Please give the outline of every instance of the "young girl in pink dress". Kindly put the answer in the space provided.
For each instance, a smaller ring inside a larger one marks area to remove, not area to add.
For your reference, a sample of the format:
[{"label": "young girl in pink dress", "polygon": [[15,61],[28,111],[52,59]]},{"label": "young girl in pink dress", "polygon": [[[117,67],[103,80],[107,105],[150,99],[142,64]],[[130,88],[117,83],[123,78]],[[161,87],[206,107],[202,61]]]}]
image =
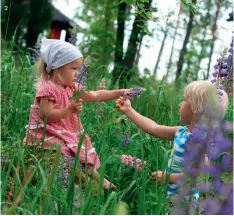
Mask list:
[{"label": "young girl in pink dress", "polygon": [[[45,39],[42,43],[40,52],[42,58],[40,66],[40,78],[37,84],[37,91],[34,102],[31,108],[29,124],[26,127],[28,132],[23,142],[31,146],[35,145],[42,146],[42,142],[44,142],[44,149],[49,149],[53,143],[57,143],[61,145],[61,151],[64,158],[74,158],[76,155],[79,141],[83,132],[83,126],[76,114],[82,111],[82,101],[93,102],[99,102],[106,101],[118,98],[125,93],[125,89],[106,91],[108,90],[86,91],[80,95],[79,102],[75,102],[69,99],[73,96],[74,90],[82,89],[83,86],[74,82],[76,80],[77,74],[82,65],[82,54],[76,47],[66,42],[58,40]],[[100,179],[97,170],[100,166],[100,161],[88,135],[84,135],[79,157],[81,165],[87,163],[89,175],[93,175],[96,179]],[[105,178],[102,187],[115,189],[115,185],[112,184]],[[46,122],[46,132],[43,137],[43,132]]]}]

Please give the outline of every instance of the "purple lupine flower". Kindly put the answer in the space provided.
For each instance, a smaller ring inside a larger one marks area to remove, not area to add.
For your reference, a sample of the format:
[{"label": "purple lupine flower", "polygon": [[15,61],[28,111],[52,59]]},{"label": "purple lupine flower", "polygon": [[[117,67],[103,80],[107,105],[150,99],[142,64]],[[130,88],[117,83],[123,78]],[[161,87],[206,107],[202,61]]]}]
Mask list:
[{"label": "purple lupine flower", "polygon": [[[176,202],[178,206],[184,196],[185,192],[189,191],[188,187],[194,188],[195,187],[205,193],[211,193],[218,194],[222,195],[222,200],[218,197],[214,199],[213,198],[209,198],[203,202],[202,208],[203,208],[206,214],[217,214],[220,212],[224,211],[224,208],[230,208],[224,212],[233,212],[232,206],[229,204],[232,197],[228,196],[230,190],[233,190],[233,185],[230,183],[225,183],[220,180],[220,175],[225,172],[232,172],[233,170],[232,159],[231,154],[225,152],[232,152],[232,144],[231,140],[223,135],[224,128],[230,132],[232,128],[228,122],[223,124],[222,119],[214,115],[207,115],[209,111],[205,110],[204,111],[203,115],[206,115],[206,118],[202,118],[191,131],[192,135],[190,136],[188,144],[186,144],[184,155],[184,162],[183,162],[185,174],[191,177],[191,181],[185,178],[186,183],[181,188],[181,193],[179,197]],[[201,172],[212,176],[214,180],[208,184],[201,184],[197,178]],[[210,161],[208,165],[204,163],[204,154],[208,154],[207,155]],[[189,204],[187,208],[184,213],[189,211]],[[210,109],[212,108],[206,105],[205,109]],[[215,204],[216,205],[213,209],[211,206]]]},{"label": "purple lupine flower", "polygon": [[230,183],[226,184],[225,185],[223,181],[218,177],[214,178],[212,181],[213,187],[215,191],[216,192],[224,197],[226,197],[227,199],[229,191],[233,190],[232,189],[232,184]]},{"label": "purple lupine flower", "polygon": [[187,174],[191,177],[195,179],[199,176],[199,169],[195,167],[196,166],[192,163],[187,163],[186,168],[184,169],[186,173]]},{"label": "purple lupine flower", "polygon": [[[215,160],[219,157],[221,153],[229,150],[231,146],[231,140],[226,137],[222,137],[224,136],[218,131],[213,129],[209,132],[210,134],[207,140],[206,145],[206,152],[208,156],[211,160]],[[220,130],[222,130],[222,128],[220,125]]]},{"label": "purple lupine flower", "polygon": [[77,82],[83,86],[86,86],[87,81],[88,71],[87,67],[83,64],[83,65],[80,70],[77,76]]},{"label": "purple lupine flower", "polygon": [[222,77],[220,80],[220,83],[223,84],[224,84],[224,83],[226,79],[227,78]]},{"label": "purple lupine flower", "polygon": [[233,168],[233,161],[232,157],[228,154],[225,154],[225,156],[224,154],[221,162],[221,166],[224,171],[231,171]]},{"label": "purple lupine flower", "polygon": [[223,96],[223,92],[219,89],[218,90],[218,94],[219,96]]},{"label": "purple lupine flower", "polygon": [[[217,80],[216,79],[212,79],[211,81],[212,83],[216,83]],[[216,75],[217,75],[217,74],[216,73]]]},{"label": "purple lupine flower", "polygon": [[[215,72],[211,74],[215,77],[219,74],[215,71]],[[215,81],[216,83],[216,79],[214,79]]]},{"label": "purple lupine flower", "polygon": [[200,145],[204,145],[206,141],[207,137],[207,133],[204,128],[202,131],[202,128],[200,128],[196,126],[191,130],[191,134],[189,138],[190,142],[193,143]]},{"label": "purple lupine flower", "polygon": [[222,215],[233,215],[233,185],[232,188],[230,188],[227,199],[224,201],[223,206],[217,214]]},{"label": "purple lupine flower", "polygon": [[216,165],[210,164],[212,165],[205,165],[201,166],[201,171],[205,174],[211,175],[214,176],[219,176],[222,172],[221,166],[220,165]]},{"label": "purple lupine flower", "polygon": [[224,88],[222,84],[220,84],[219,87],[220,90],[223,90]]},{"label": "purple lupine flower", "polygon": [[[232,141],[228,138],[223,136],[223,134],[221,134],[220,132],[214,135],[214,137],[215,143],[218,145],[216,145],[219,149],[220,153],[226,151],[230,149],[232,145]],[[221,128],[220,129],[221,131]]]},{"label": "purple lupine flower", "polygon": [[208,199],[203,208],[204,208],[205,214],[212,215],[218,214],[216,213],[219,212],[221,207],[221,205],[218,199],[212,198],[214,199]]},{"label": "purple lupine flower", "polygon": [[131,99],[138,96],[146,90],[143,88],[131,88],[126,92],[124,93],[123,97],[126,99]]},{"label": "purple lupine flower", "polygon": [[206,193],[210,192],[210,184],[201,184],[201,183],[197,185],[197,189],[201,191],[202,192]]},{"label": "purple lupine flower", "polygon": [[[220,178],[221,175],[226,172],[233,173],[232,143],[231,139],[224,136],[224,132],[231,132],[233,126],[229,123],[223,123],[223,118],[220,111],[220,105],[215,106],[210,104],[206,104],[202,116],[197,124],[191,131],[192,135],[191,134],[185,149],[183,165],[184,165],[185,181],[184,186],[181,188],[181,192],[175,201],[176,206],[178,206],[178,214],[181,209],[179,205],[188,191],[192,192],[192,188],[196,187],[205,193],[209,192],[208,197],[210,198],[204,200],[201,206],[204,210],[206,214],[233,214],[233,186],[232,182],[224,183]],[[227,84],[229,83],[232,88],[233,72],[233,54],[231,48],[228,57],[224,51],[222,58],[218,59],[217,63],[214,67],[213,78],[211,82],[216,84],[219,95],[223,94],[222,88],[223,89],[228,92]],[[202,172],[209,175],[212,177],[213,181],[209,182],[211,184],[201,184],[197,177]],[[181,214],[189,212],[190,205],[187,205]],[[204,155],[207,155],[209,162],[208,164],[204,162]],[[231,47],[233,47],[233,37],[232,39]],[[190,176],[192,178],[186,178],[186,176]],[[213,192],[213,197],[209,194]]]},{"label": "purple lupine flower", "polygon": [[224,60],[227,66],[226,65],[227,68],[231,66],[233,60],[232,55],[230,55]]},{"label": "purple lupine flower", "polygon": [[221,89],[219,85],[220,84],[224,84],[224,85],[223,89],[231,96],[233,92],[232,90],[233,86],[232,84],[233,82],[233,43],[234,37],[232,37],[232,41],[229,49],[227,53],[223,52],[222,58],[218,59],[217,62],[218,62],[214,67],[215,71],[212,74],[213,78],[211,81],[212,83],[216,83],[218,89],[218,93],[221,97],[223,94],[219,89]]},{"label": "purple lupine flower", "polygon": [[130,143],[130,139],[129,135],[124,135],[122,138],[121,147],[125,147],[126,146]]}]

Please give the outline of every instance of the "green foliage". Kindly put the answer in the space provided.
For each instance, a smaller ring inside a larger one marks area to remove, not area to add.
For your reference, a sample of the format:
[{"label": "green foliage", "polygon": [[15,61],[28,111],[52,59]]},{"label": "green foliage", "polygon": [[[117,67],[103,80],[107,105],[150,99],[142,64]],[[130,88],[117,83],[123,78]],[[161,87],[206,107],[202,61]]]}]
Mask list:
[{"label": "green foliage", "polygon": [[[50,159],[45,156],[40,149],[29,150],[26,146],[21,146],[21,141],[25,135],[25,126],[28,122],[30,106],[33,102],[35,91],[33,85],[35,81],[35,66],[31,67],[27,53],[13,51],[14,43],[10,42],[8,49],[3,49],[1,70],[2,90],[2,104],[1,108],[2,136],[2,158],[1,175],[2,179],[1,190],[1,210],[6,214],[114,214],[121,212],[128,214],[165,214],[170,211],[166,195],[167,183],[159,186],[151,180],[151,172],[158,170],[164,170],[167,165],[168,155],[172,146],[171,142],[160,140],[143,133],[137,129],[135,125],[128,121],[115,109],[113,101],[102,103],[84,103],[81,117],[84,127],[91,138],[94,146],[100,157],[102,165],[99,171],[102,179],[106,177],[118,187],[115,192],[107,191],[103,194],[101,190],[101,182],[97,184],[88,180],[86,175],[82,177],[86,183],[79,182],[78,187],[74,186],[74,178],[70,179],[69,189],[64,191],[62,187],[61,179],[57,178],[58,162],[62,159],[58,153],[50,171],[48,167]],[[137,99],[133,101],[132,105],[137,111],[161,124],[168,125],[179,125],[178,105],[182,97],[182,87],[177,91],[173,85],[164,84],[164,80],[158,82],[152,77],[147,77],[140,78],[136,76],[128,85],[132,87],[144,87],[148,90]],[[122,154],[130,154],[148,162],[140,174],[133,168],[124,166],[119,159]],[[126,128],[130,128],[131,141],[127,147],[120,147],[122,137]],[[98,80],[90,79],[86,90],[97,90]],[[226,117],[229,121],[233,118],[232,103]],[[14,185],[11,198],[9,191],[12,185]],[[75,206],[76,202],[80,203],[81,209]],[[102,116],[98,111],[101,106],[103,112]],[[115,121],[119,118],[123,118],[120,123]],[[72,177],[74,177],[75,168],[73,168]],[[224,176],[225,180],[231,176]],[[38,158],[38,154],[43,155]]]},{"label": "green foliage", "polygon": [[21,23],[16,39],[20,38],[19,34],[21,34],[19,32],[23,32],[23,26],[26,26],[27,24],[25,17],[27,16],[28,12],[28,8],[17,0],[3,0],[5,1],[1,1],[1,5],[2,23],[2,35],[5,39],[10,40],[11,40],[14,34],[14,32],[18,24],[21,22]]},{"label": "green foliage", "polygon": [[30,68],[30,64],[29,57],[27,53],[21,53],[13,51],[14,47],[14,43],[12,41],[10,44],[10,48],[2,51],[2,61],[4,62],[1,66],[2,93],[2,102],[1,107],[2,113],[1,118],[2,126],[1,124],[2,139],[15,140],[18,136],[18,138],[22,138],[22,136],[25,132],[24,126],[27,124],[29,111],[29,103],[33,102],[35,90],[33,86],[35,78],[35,74],[33,72],[33,68]]},{"label": "green foliage", "polygon": [[196,5],[191,2],[193,1],[189,0],[182,0],[180,1],[184,3],[183,4],[187,5],[192,12],[195,13],[196,11]]},{"label": "green foliage", "polygon": [[85,29],[83,33],[85,36],[83,41],[81,45],[81,49],[82,49],[85,56],[90,55],[96,60],[96,64],[92,64],[94,68],[102,67],[99,72],[99,76],[104,76],[108,71],[109,73],[108,66],[112,61],[114,53],[115,38],[116,36],[114,23],[117,17],[117,10],[118,6],[115,1],[107,0],[102,0],[97,3],[96,1],[82,0],[83,5],[82,9],[78,10],[76,18],[85,22],[89,23],[89,27]]},{"label": "green foliage", "polygon": [[[61,191],[61,182],[55,176],[59,158],[54,163],[52,172],[46,167],[47,159],[43,157],[39,159],[35,156],[38,154],[36,148],[33,153],[26,147],[22,147],[21,142],[25,135],[25,126],[28,122],[30,105],[33,103],[35,92],[33,85],[35,81],[35,66],[31,67],[28,58],[27,53],[17,53],[13,51],[14,43],[7,49],[3,51],[2,78],[2,159],[6,160],[6,165],[2,165],[2,191],[1,195],[3,212],[14,214],[70,214],[76,212],[84,214],[113,214],[117,211],[128,211],[129,214],[164,214],[167,209],[166,189],[166,185],[158,186],[151,181],[151,172],[158,169],[165,169],[167,162],[168,148],[171,148],[171,143],[159,140],[151,137],[139,131],[132,123],[122,121],[119,125],[116,121],[121,115],[114,107],[114,102],[98,103],[84,103],[84,107],[81,117],[84,127],[90,136],[95,147],[100,157],[102,164],[100,171],[101,178],[106,177],[118,187],[117,191],[113,193],[107,191],[105,194],[100,193],[94,194],[89,183],[85,185],[86,189],[82,192],[79,188],[74,190],[74,198],[78,197],[80,193],[85,193],[86,198],[82,204],[79,210],[71,204],[70,193]],[[177,100],[171,102],[167,99],[165,91],[172,95],[172,91],[167,87],[162,84],[156,84],[144,78],[141,82],[129,83],[130,87],[147,85],[147,90],[139,99],[134,101],[133,105],[139,112],[164,124],[173,124],[177,110],[169,110]],[[143,173],[138,173],[132,168],[125,167],[120,161],[120,154],[131,154],[149,162],[150,166],[146,166]],[[120,147],[122,135],[126,127],[130,127],[131,137],[131,143],[125,148]],[[98,84],[96,80],[88,83],[87,90],[96,89]],[[14,185],[12,200],[7,200],[11,181]],[[98,107],[103,107],[103,115],[99,117]],[[25,177],[27,184],[22,188],[22,181]],[[70,188],[73,188],[75,181],[71,182]],[[29,167],[31,170],[31,175],[27,175]],[[30,168],[28,160],[33,166]],[[127,204],[122,206],[121,202]],[[16,64],[16,60],[21,62]],[[27,205],[30,201],[31,205]]]},{"label": "green foliage", "polygon": [[18,25],[18,29],[15,36],[15,42],[20,46],[24,45],[22,46],[33,47],[37,40],[38,35],[49,28],[52,19],[53,13],[53,9],[51,1],[45,0],[31,0],[27,1],[9,0],[5,0],[1,2],[2,24],[2,36],[7,40],[11,40]]},{"label": "green foliage", "polygon": [[[184,63],[182,79],[183,79],[185,83],[202,78],[207,79],[209,78],[208,64],[203,64],[203,60],[206,59],[206,61],[209,57],[210,48],[212,44],[212,40],[210,36],[210,31],[214,22],[215,12],[217,5],[210,0],[206,1],[198,1],[196,9],[196,14],[194,18],[194,24],[192,32],[190,37],[190,41],[187,47],[187,51],[185,56]],[[220,11],[219,17],[222,17],[230,5],[230,1],[219,1],[220,7],[224,9]],[[187,7],[184,13],[186,16],[186,21],[188,17],[188,9]],[[185,1],[188,2],[190,1]]]},{"label": "green foliage", "polygon": [[[120,113],[114,108],[114,102],[98,103],[84,103],[82,112],[80,116],[87,133],[91,138],[94,146],[100,157],[102,165],[99,171],[102,179],[106,177],[118,187],[115,192],[107,191],[103,194],[101,188],[102,182],[93,182],[88,180],[88,176],[78,173],[86,183],[80,181],[77,189],[74,177],[77,170],[73,169],[68,190],[63,192],[60,179],[56,178],[57,174],[58,164],[61,159],[59,152],[52,166],[52,171],[48,169],[48,159],[44,155],[38,159],[37,155],[42,153],[37,148],[33,152],[20,144],[25,135],[25,126],[28,122],[30,110],[30,106],[33,102],[35,94],[36,67],[31,65],[28,53],[18,49],[12,40],[2,51],[1,80],[2,86],[1,123],[1,147],[2,153],[1,180],[1,208],[5,214],[114,214],[122,213],[127,214],[165,214],[170,210],[166,196],[167,184],[160,186],[151,181],[151,172],[158,170],[164,170],[167,165],[168,155],[172,146],[171,142],[160,140],[143,133]],[[196,22],[185,58],[186,65],[185,70],[186,78],[178,90],[171,84],[165,83],[164,78],[159,82],[146,71],[143,77],[140,77],[137,65],[132,66],[132,79],[127,83],[127,87],[143,87],[147,89],[140,97],[132,102],[132,106],[141,114],[150,118],[160,124],[169,125],[180,125],[178,107],[183,95],[183,86],[191,79],[196,79],[200,68],[200,61],[207,56],[207,45],[211,41],[206,34],[206,30],[210,29],[213,17],[211,1],[199,2],[197,8],[188,0],[180,0],[186,5],[183,16],[187,22],[189,9],[196,13],[195,20]],[[119,3],[124,2],[128,5],[126,22],[133,15],[144,19],[144,23],[136,26],[141,29],[140,34],[149,34],[147,27],[147,20],[153,20],[152,11],[143,9],[145,4],[150,0],[124,0],[117,2],[110,0],[93,1],[89,0],[82,0],[83,7],[79,8],[76,18],[90,24],[83,32],[85,36],[81,46],[84,56],[92,55],[87,90],[96,90],[99,82],[104,76],[107,81],[107,87],[111,82],[111,75],[109,67],[113,62],[114,52],[114,47],[116,40],[116,23]],[[33,31],[34,37],[49,26],[52,13],[50,1],[42,0],[26,1],[6,0],[2,2],[2,35],[8,40],[12,39],[17,25],[18,29],[15,36],[15,41],[20,45],[28,39],[27,44],[33,44],[34,39],[30,35]],[[138,173],[135,169],[124,166],[119,159],[122,154],[130,154],[148,162],[142,173]],[[129,145],[121,148],[122,137],[127,129],[129,130],[131,139]],[[229,109],[225,119],[231,121],[233,120],[233,105],[232,100],[229,104]],[[222,177],[226,182],[233,178],[226,172]],[[77,208],[72,201],[78,198],[82,208]],[[201,176],[202,181],[209,182],[209,177]],[[228,7],[226,1],[221,1],[223,7]],[[11,198],[9,191],[12,185],[14,185]],[[27,35],[23,28],[30,29]],[[170,28],[174,23],[169,23]],[[82,92],[74,96],[78,97]],[[116,119],[121,119],[120,123]]]}]

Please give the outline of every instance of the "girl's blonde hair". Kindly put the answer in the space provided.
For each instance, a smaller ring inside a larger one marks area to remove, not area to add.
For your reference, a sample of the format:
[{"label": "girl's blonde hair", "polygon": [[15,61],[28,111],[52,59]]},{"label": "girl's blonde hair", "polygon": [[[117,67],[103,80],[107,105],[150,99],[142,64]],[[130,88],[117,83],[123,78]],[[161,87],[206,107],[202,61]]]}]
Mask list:
[{"label": "girl's blonde hair", "polygon": [[42,84],[42,83],[47,81],[51,79],[50,78],[51,74],[55,71],[51,71],[50,73],[46,72],[46,66],[47,66],[44,60],[41,58],[38,63],[38,77],[35,84],[35,88],[39,88]]},{"label": "girl's blonde hair", "polygon": [[223,93],[222,97],[217,95],[217,90],[214,84],[207,80],[198,80],[200,81],[195,81],[187,85],[184,90],[184,96],[190,105],[193,113],[196,116],[200,115],[203,112],[205,105],[211,101],[219,104],[221,107],[222,116],[224,116],[228,108],[228,97],[225,91],[222,91]]}]

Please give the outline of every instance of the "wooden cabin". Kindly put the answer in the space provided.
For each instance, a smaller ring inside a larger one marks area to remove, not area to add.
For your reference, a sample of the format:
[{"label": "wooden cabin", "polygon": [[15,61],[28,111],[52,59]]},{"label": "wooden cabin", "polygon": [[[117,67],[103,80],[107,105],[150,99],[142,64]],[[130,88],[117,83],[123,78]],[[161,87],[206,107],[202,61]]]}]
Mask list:
[{"label": "wooden cabin", "polygon": [[59,9],[54,8],[54,15],[51,24],[50,32],[48,38],[53,39],[60,39],[62,31],[65,30],[66,32],[65,41],[75,44],[76,40],[76,33],[73,33],[72,30],[78,27],[76,23],[70,19],[58,10]]}]

